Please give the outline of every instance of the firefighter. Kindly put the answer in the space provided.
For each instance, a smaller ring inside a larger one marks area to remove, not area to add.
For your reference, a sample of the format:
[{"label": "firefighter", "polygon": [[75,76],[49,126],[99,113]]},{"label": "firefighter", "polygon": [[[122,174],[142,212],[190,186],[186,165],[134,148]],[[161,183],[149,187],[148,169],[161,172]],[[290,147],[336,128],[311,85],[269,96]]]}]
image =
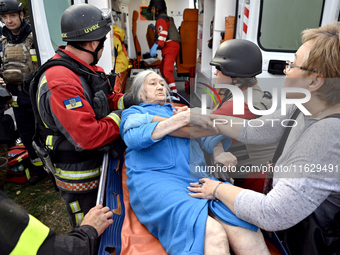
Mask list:
[{"label": "firefighter", "polygon": [[[102,68],[96,65],[102,54],[107,33],[111,30],[111,16],[105,14],[95,6],[81,3],[70,6],[63,14],[61,20],[62,40],[68,42],[66,46],[59,47],[53,59],[62,59],[75,67],[80,73],[76,73],[65,66],[57,65],[49,67],[40,77],[36,96],[34,100],[39,112],[37,118],[41,117],[43,126],[40,125],[42,137],[41,141],[45,141],[45,146],[50,149],[51,156],[55,167],[55,180],[62,196],[65,200],[72,228],[79,226],[85,214],[95,205],[100,177],[100,170],[103,158],[103,147],[117,140],[120,136],[119,129],[121,108],[123,110],[125,95],[112,92],[109,86],[108,79]],[[110,146],[115,151],[121,149],[121,145]],[[33,84],[30,91],[34,91]]]},{"label": "firefighter", "polygon": [[104,207],[99,205],[91,209],[85,217],[81,226],[62,236],[58,236],[44,224],[28,213],[21,207],[8,197],[0,190],[0,246],[1,254],[35,254],[39,255],[52,254],[58,255],[86,254],[96,254],[96,247],[98,243],[98,237],[103,233],[105,229],[113,223],[111,218],[113,214],[108,207]]},{"label": "firefighter", "polygon": [[161,49],[162,53],[162,59],[160,69],[161,73],[165,79],[169,86],[171,91],[177,93],[177,89],[174,78],[173,74],[174,68],[174,64],[180,49],[180,36],[174,22],[173,18],[167,15],[167,9],[166,4],[164,0],[151,0],[148,8],[153,14],[156,18],[156,34],[155,43],[152,47],[150,51],[150,56],[155,58],[157,49]]},{"label": "firefighter", "polygon": [[37,57],[34,49],[33,36],[30,24],[24,19],[25,11],[22,3],[17,0],[0,0],[0,12],[1,20],[5,25],[2,30],[2,49],[1,56],[3,60],[3,64],[1,70],[2,75],[7,85],[7,89],[12,93],[14,102],[11,104],[14,113],[18,132],[23,144],[27,150],[32,164],[30,168],[34,171],[29,181],[29,184],[34,185],[44,177],[45,173],[42,166],[42,162],[36,154],[32,146],[32,138],[34,134],[35,128],[34,116],[29,94],[29,77],[38,67]]}]

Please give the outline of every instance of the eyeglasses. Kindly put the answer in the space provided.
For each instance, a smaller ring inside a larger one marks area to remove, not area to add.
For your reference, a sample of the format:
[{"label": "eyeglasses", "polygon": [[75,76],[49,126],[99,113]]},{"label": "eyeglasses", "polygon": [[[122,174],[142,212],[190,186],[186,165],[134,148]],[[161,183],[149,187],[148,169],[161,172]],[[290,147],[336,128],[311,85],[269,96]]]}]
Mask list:
[{"label": "eyeglasses", "polygon": [[317,71],[314,70],[310,70],[306,68],[293,64],[291,61],[287,60],[285,64],[285,68],[284,70],[286,74],[291,68],[299,68],[301,70],[312,72],[316,73],[315,72]]}]

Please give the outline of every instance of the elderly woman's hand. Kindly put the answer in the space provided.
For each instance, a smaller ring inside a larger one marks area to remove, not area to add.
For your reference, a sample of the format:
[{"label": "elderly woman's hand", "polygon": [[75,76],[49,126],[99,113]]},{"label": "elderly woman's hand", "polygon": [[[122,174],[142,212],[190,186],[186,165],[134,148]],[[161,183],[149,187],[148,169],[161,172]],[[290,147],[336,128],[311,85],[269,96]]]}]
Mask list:
[{"label": "elderly woman's hand", "polygon": [[175,119],[181,122],[185,124],[183,126],[189,125],[190,123],[190,108],[186,107],[181,107],[177,110],[176,115],[174,112],[174,116],[170,117]]},{"label": "elderly woman's hand", "polygon": [[215,199],[214,194],[213,194],[215,189],[220,182],[218,181],[212,180],[208,178],[203,178],[199,180],[199,183],[190,183],[190,187],[187,187],[188,190],[195,193],[188,193],[190,197],[199,198],[209,199],[211,200]]},{"label": "elderly woman's hand", "polygon": [[184,106],[180,107],[175,107],[175,110],[173,110],[173,114],[175,115],[181,112],[185,111],[189,109],[188,106]]},{"label": "elderly woman's hand", "polygon": [[219,154],[213,159],[218,163],[220,163],[226,166],[236,166],[238,162],[237,159],[232,153],[228,152],[223,152]]}]

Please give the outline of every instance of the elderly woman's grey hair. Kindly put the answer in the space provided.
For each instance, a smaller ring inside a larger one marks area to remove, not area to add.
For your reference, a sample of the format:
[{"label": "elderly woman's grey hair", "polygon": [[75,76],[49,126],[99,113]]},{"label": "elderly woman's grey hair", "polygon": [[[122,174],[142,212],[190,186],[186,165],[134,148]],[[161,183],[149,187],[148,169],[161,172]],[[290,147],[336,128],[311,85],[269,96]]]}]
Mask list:
[{"label": "elderly woman's grey hair", "polygon": [[[151,69],[147,69],[137,74],[134,79],[131,88],[131,93],[133,97],[134,102],[142,103],[143,102],[140,96],[141,92],[142,92],[143,86],[147,76],[152,73],[158,74],[156,72]],[[167,83],[165,81],[165,85],[167,98],[169,98],[170,94],[169,91],[170,91]]]}]

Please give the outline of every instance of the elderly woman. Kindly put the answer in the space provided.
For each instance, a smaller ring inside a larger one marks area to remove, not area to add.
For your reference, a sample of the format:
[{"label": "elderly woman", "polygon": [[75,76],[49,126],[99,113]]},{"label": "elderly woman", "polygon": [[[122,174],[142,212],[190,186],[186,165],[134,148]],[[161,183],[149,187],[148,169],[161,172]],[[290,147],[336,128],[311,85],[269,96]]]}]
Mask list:
[{"label": "elderly woman", "polygon": [[[153,71],[146,70],[136,76],[132,86],[132,92],[136,100],[142,101],[141,105],[131,107],[123,112],[121,126],[121,135],[127,146],[125,162],[128,176],[127,185],[129,189],[131,205],[140,222],[146,226],[153,236],[158,238],[168,254],[229,254],[229,250],[226,232],[242,238],[229,242],[236,254],[269,254],[260,231],[254,226],[238,219],[229,210],[222,202],[191,198],[187,194],[187,184],[199,179],[190,179],[190,140],[186,138],[174,137],[189,124],[199,124],[190,119],[190,111],[185,109],[178,113],[174,114],[174,109],[170,104],[166,104],[167,92],[165,80]],[[136,125],[136,120],[142,116],[149,120]],[[212,217],[207,215],[210,208]],[[165,119],[162,121],[150,122],[161,119]]]},{"label": "elderly woman", "polygon": [[[340,248],[340,176],[339,169],[340,147],[339,119],[340,107],[340,23],[336,22],[316,29],[304,30],[302,38],[303,43],[296,53],[294,63],[287,61],[285,87],[303,88],[309,91],[311,95],[310,100],[302,105],[312,114],[306,115],[299,113],[296,120],[297,125],[291,129],[282,153],[275,166],[273,189],[266,195],[225,184],[220,185],[215,181],[206,178],[199,180],[205,184],[191,183],[191,197],[212,199],[217,198],[230,208],[237,216],[262,228],[271,231],[286,230],[280,233],[286,243],[291,254],[339,254]],[[294,105],[287,109],[287,115],[283,116],[278,112],[270,116],[265,116],[261,119],[278,119],[273,126],[268,122],[259,128],[237,125],[221,125],[217,126],[220,133],[234,138],[244,143],[249,143],[278,142],[282,136],[285,128],[281,126],[281,120],[290,119],[296,109]],[[298,94],[290,93],[289,98],[299,98]],[[290,169],[290,173],[282,173],[281,169],[285,170]]]}]

